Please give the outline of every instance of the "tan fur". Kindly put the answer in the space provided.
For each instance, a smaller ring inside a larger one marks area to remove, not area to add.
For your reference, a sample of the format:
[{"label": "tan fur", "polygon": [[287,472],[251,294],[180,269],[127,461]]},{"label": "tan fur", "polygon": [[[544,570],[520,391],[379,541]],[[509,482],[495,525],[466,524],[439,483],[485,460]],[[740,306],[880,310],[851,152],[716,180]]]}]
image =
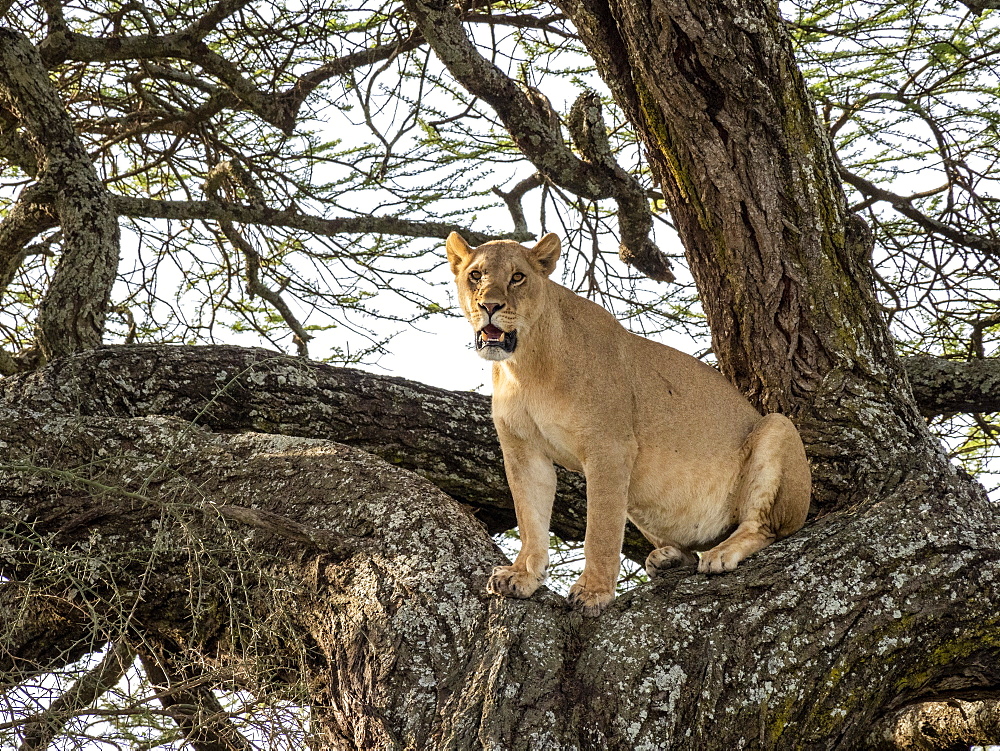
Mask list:
[{"label": "tan fur", "polygon": [[628,332],[603,308],[548,279],[560,252],[559,238],[549,233],[531,249],[506,240],[472,248],[455,232],[447,240],[448,259],[456,280],[461,308],[477,333],[490,323],[506,332],[516,331],[516,347],[511,354],[496,346],[482,348],[479,354],[493,361],[493,413],[515,506],[523,546],[513,565],[496,568],[487,588],[493,593],[528,598],[544,580],[548,559],[548,529],[555,488],[555,463],[585,474],[588,487],[584,572],[570,590],[570,602],[587,614],[596,615],[613,600],[627,516],[656,547],[646,561],[650,576],[672,566],[698,562],[698,570],[709,574],[731,570],[747,556],[801,528],[805,520],[810,496],[810,472],[801,440],[793,424],[781,414],[761,416],[719,372],[691,356]]}]

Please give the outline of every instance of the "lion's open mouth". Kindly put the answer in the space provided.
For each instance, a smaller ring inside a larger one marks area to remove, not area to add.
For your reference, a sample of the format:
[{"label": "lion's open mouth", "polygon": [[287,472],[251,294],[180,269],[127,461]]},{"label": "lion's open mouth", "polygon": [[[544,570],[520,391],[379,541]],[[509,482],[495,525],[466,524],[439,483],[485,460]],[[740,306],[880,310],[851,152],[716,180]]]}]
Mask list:
[{"label": "lion's open mouth", "polygon": [[484,348],[501,348],[509,353],[513,352],[517,344],[517,336],[516,331],[505,332],[501,329],[491,323],[487,325],[479,331],[475,339],[476,349],[480,350]]}]

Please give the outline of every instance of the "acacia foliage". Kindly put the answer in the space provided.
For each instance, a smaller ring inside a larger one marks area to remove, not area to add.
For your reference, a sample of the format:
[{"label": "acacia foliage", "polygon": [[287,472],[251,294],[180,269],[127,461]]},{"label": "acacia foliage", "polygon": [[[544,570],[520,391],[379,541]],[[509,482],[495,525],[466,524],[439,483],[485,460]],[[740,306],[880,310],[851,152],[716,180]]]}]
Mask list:
[{"label": "acacia foliage", "polygon": [[[437,243],[456,227],[481,240],[499,234],[524,238],[555,229],[570,247],[562,281],[606,304],[644,333],[671,328],[707,343],[707,331],[675,237],[629,127],[609,96],[602,97],[610,154],[639,181],[653,209],[653,237],[674,261],[678,282],[657,286],[618,262],[613,199],[581,195],[545,174],[518,149],[501,107],[489,106],[446,72],[400,3],[361,3],[163,0],[149,3],[93,2],[3,2],[3,22],[35,42],[59,97],[115,204],[124,233],[122,258],[108,309],[106,340],[135,342],[266,341],[277,347],[333,361],[362,360],[384,345],[388,330],[377,320],[414,321],[447,308]],[[813,95],[829,127],[854,205],[874,229],[876,280],[901,350],[963,359],[993,356],[1000,328],[995,177],[998,28],[994,15],[951,2],[786,2],[782,7]],[[588,89],[606,92],[572,26],[555,4],[531,2],[463,6],[464,29],[480,53],[534,101],[568,145],[586,148],[571,132],[572,104]],[[65,238],[51,219],[41,215],[5,252],[0,347],[9,355],[31,349],[37,308],[49,287]],[[10,220],[25,201],[38,158],[9,102],[0,108],[2,127],[0,214]],[[939,422],[970,469],[981,471],[996,449],[997,428],[988,412]]]}]

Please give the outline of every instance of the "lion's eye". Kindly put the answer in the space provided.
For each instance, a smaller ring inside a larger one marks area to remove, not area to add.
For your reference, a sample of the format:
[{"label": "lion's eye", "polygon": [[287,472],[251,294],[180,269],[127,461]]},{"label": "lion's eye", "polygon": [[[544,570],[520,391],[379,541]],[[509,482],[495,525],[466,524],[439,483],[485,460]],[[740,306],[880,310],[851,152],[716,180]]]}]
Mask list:
[{"label": "lion's eye", "polygon": [[525,275],[519,272],[512,275],[511,280],[511,284],[518,284],[525,279]]},{"label": "lion's eye", "polygon": [[480,280],[482,276],[481,272],[477,270],[473,270],[475,271],[470,272],[469,277],[471,280],[476,282]]}]

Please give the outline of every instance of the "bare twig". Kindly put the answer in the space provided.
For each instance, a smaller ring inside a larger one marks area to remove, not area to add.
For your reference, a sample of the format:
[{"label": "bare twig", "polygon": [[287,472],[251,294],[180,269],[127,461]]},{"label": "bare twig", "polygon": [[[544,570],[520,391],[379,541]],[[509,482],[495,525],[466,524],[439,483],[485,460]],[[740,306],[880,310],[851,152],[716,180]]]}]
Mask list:
[{"label": "bare twig", "polygon": [[889,203],[897,211],[928,231],[960,245],[994,255],[1000,254],[1000,241],[990,237],[963,232],[954,226],[928,216],[913,206],[911,199],[882,188],[846,169],[842,164],[837,164],[842,179],[871,200]]}]

